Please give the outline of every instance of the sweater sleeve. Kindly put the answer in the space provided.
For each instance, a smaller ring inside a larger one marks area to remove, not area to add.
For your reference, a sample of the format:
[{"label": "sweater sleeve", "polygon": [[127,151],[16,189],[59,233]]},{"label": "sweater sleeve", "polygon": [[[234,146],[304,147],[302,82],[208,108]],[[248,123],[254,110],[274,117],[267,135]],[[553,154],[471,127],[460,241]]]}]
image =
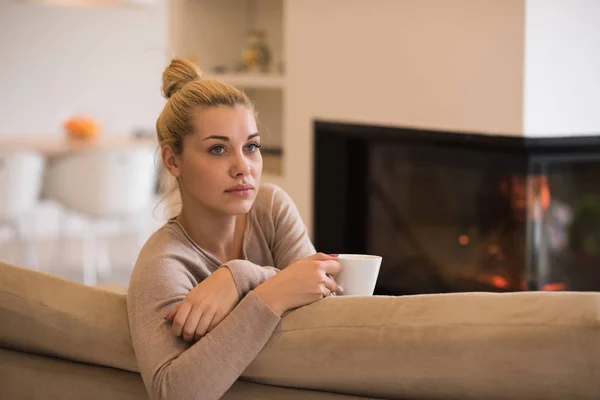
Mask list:
[{"label": "sweater sleeve", "polygon": [[277,274],[280,270],[276,268],[268,266],[260,266],[247,260],[236,259],[226,262],[223,266],[228,267],[232,274],[235,284],[237,288],[239,297],[242,298],[244,295],[272,277]]},{"label": "sweater sleeve", "polygon": [[307,229],[296,206],[290,196],[282,188],[276,187],[273,195],[272,218],[274,232],[273,249],[272,249],[275,266],[282,269],[299,260],[307,257],[316,253],[314,246],[309,237]]},{"label": "sweater sleeve", "polygon": [[203,338],[193,344],[188,343],[172,334],[172,324],[163,318],[175,303],[182,300],[196,284],[193,277],[180,260],[175,257],[146,261],[138,259],[139,268],[134,269],[129,286],[127,299],[130,328],[133,345],[142,378],[152,399],[218,399],[229,389],[264,346],[281,319],[270,310],[254,292],[249,292],[223,321]]}]

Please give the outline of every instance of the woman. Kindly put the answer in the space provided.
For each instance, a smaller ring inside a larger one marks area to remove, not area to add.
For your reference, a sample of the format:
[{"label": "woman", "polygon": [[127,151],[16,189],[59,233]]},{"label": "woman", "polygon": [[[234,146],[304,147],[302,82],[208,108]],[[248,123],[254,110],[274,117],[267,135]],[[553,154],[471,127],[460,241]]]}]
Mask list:
[{"label": "woman", "polygon": [[156,123],[163,165],[177,181],[183,208],[178,216],[170,220],[149,239],[142,249],[131,277],[128,293],[128,314],[134,349],[145,386],[153,399],[218,399],[225,393],[265,345],[284,312],[316,301],[337,291],[338,287],[333,278],[341,269],[334,256],[317,254],[307,235],[306,229],[293,202],[283,190],[273,185],[260,185],[262,166],[260,139],[251,102],[244,93],[222,82],[202,80],[199,69],[189,61],[175,59],[163,73],[163,93],[168,100]]}]

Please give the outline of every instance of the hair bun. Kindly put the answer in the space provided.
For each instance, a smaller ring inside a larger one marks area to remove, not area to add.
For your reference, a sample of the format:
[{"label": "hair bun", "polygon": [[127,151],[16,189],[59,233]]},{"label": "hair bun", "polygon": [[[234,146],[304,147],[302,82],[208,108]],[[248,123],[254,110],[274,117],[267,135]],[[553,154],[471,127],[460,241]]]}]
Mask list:
[{"label": "hair bun", "polygon": [[170,64],[163,73],[162,78],[163,86],[162,91],[164,96],[168,99],[185,85],[192,81],[202,79],[202,73],[200,69],[197,65],[190,61],[182,59],[173,59]]}]

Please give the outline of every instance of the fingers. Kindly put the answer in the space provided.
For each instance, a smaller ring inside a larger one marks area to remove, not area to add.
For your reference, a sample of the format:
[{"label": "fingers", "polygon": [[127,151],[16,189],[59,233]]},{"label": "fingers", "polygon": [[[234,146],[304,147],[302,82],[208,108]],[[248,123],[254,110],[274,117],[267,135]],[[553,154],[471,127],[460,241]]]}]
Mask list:
[{"label": "fingers", "polygon": [[179,308],[181,303],[178,303],[167,315],[165,318],[165,320],[170,321],[172,321],[176,314]]},{"label": "fingers", "polygon": [[317,253],[315,254],[308,257],[308,258],[312,260],[318,261],[322,261],[333,260],[337,259],[337,255],[330,255],[323,253]]},{"label": "fingers", "polygon": [[340,263],[334,259],[331,260],[321,261],[319,266],[323,269],[326,274],[335,275],[336,275],[340,272],[342,268]]},{"label": "fingers", "polygon": [[208,332],[212,331],[219,323],[223,321],[227,314],[217,312],[213,318],[207,331]]},{"label": "fingers", "polygon": [[338,291],[339,287],[335,280],[331,277],[327,276],[323,283],[325,287],[325,289],[329,291],[329,293],[326,297],[332,293],[336,293]]},{"label": "fingers", "polygon": [[191,303],[184,301],[171,310],[165,319],[168,320],[173,320],[173,333],[177,336],[181,336],[183,340],[190,342],[199,340],[223,320],[225,316],[220,316],[217,311],[208,311],[203,309],[200,305],[192,306]]},{"label": "fingers", "polygon": [[182,337],[184,341],[192,342],[195,336],[196,330],[201,320],[205,313],[205,309],[200,305],[195,305],[189,314],[184,326],[183,331]]},{"label": "fingers", "polygon": [[173,325],[172,329],[174,334],[177,336],[181,336],[189,314],[193,306],[188,302],[184,301],[184,302],[180,303],[179,309],[173,319]]},{"label": "fingers", "polygon": [[208,331],[210,325],[215,316],[216,312],[208,310],[206,310],[203,314],[196,328],[194,336],[194,341],[200,340]]},{"label": "fingers", "polygon": [[328,289],[326,285],[325,284],[321,284],[321,291],[323,298],[330,296],[332,293],[332,291]]}]

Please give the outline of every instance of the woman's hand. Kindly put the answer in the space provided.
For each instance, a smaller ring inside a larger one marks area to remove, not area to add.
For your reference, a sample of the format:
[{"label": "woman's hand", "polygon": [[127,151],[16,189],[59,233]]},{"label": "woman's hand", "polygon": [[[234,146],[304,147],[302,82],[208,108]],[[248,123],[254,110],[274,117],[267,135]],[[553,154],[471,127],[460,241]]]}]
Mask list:
[{"label": "woman's hand", "polygon": [[286,311],[312,303],[338,291],[338,285],[332,277],[338,274],[341,270],[341,266],[336,257],[320,253],[311,256],[296,262],[284,269],[272,278],[258,286],[254,290],[271,310],[280,316]]},{"label": "woman's hand", "polygon": [[173,321],[173,332],[177,337],[181,336],[186,341],[190,342],[198,340],[220,323],[233,309],[239,302],[238,292],[230,270],[226,267],[221,267],[205,279],[190,291],[184,300],[175,307],[164,319]]}]

